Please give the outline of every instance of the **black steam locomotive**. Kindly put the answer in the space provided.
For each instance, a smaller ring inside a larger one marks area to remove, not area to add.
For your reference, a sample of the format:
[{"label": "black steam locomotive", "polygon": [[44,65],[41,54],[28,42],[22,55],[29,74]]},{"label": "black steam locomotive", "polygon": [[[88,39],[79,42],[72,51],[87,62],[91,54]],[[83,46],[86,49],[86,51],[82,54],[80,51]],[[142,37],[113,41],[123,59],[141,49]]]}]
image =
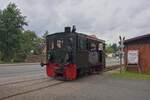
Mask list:
[{"label": "black steam locomotive", "polygon": [[45,64],[46,66],[46,71],[48,76],[53,77],[55,78],[60,77],[67,80],[73,80],[80,76],[84,76],[83,75],[97,72],[101,72],[104,69],[105,65],[105,56],[104,52],[105,46],[105,41],[97,38],[93,36],[86,35],[81,33],[77,33],[75,27],[74,25],[71,31],[71,27],[65,27],[65,31],[48,35],[46,38],[46,53],[47,63]]}]

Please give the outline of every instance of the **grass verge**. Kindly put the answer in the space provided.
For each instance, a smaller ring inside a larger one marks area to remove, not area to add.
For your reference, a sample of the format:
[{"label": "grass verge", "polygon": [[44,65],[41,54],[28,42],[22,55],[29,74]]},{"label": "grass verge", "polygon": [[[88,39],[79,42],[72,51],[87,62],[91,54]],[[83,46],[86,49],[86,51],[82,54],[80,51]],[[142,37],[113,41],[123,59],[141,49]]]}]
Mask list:
[{"label": "grass verge", "polygon": [[118,71],[114,71],[116,72],[112,72],[112,75],[116,77],[125,77],[130,78],[143,79],[150,79],[150,73],[142,73],[132,72],[126,71],[121,73]]}]

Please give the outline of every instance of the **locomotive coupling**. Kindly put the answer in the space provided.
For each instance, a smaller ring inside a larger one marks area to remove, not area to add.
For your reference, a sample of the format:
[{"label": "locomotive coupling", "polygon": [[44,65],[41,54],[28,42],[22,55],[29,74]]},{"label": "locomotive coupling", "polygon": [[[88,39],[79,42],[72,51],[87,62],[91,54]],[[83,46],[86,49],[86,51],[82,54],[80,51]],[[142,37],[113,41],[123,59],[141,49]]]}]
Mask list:
[{"label": "locomotive coupling", "polygon": [[44,66],[47,64],[41,62],[40,64],[42,68]]}]

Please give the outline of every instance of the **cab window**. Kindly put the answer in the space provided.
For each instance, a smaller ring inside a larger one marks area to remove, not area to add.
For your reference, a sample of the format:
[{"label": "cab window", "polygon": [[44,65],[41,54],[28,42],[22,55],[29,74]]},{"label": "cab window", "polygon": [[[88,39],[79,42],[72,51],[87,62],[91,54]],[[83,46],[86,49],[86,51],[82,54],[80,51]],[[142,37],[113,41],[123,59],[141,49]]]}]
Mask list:
[{"label": "cab window", "polygon": [[49,49],[54,49],[54,43],[51,39],[48,44],[49,48],[48,46]]},{"label": "cab window", "polygon": [[75,40],[71,37],[66,39],[67,41],[66,42],[67,44],[66,45],[70,47],[73,47],[74,41]]},{"label": "cab window", "polygon": [[80,38],[79,41],[79,49],[82,50],[86,50],[87,49],[86,46],[86,39]]},{"label": "cab window", "polygon": [[103,45],[104,44],[100,43],[98,45],[98,50],[103,50]]},{"label": "cab window", "polygon": [[63,46],[63,40],[57,40],[56,43],[56,47],[58,48],[62,48]]},{"label": "cab window", "polygon": [[93,50],[97,50],[97,48],[96,43],[92,42],[91,44],[90,42],[90,50],[92,51]]}]

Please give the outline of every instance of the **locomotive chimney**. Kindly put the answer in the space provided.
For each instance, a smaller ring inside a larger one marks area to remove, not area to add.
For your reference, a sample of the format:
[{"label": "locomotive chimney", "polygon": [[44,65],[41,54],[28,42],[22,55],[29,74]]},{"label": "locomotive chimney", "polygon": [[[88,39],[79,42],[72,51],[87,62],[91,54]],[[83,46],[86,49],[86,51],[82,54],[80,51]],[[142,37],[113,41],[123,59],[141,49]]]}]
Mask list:
[{"label": "locomotive chimney", "polygon": [[74,24],[72,28],[72,33],[76,32],[76,28]]},{"label": "locomotive chimney", "polygon": [[68,33],[72,32],[71,31],[71,27],[65,27],[65,30],[64,31]]}]

